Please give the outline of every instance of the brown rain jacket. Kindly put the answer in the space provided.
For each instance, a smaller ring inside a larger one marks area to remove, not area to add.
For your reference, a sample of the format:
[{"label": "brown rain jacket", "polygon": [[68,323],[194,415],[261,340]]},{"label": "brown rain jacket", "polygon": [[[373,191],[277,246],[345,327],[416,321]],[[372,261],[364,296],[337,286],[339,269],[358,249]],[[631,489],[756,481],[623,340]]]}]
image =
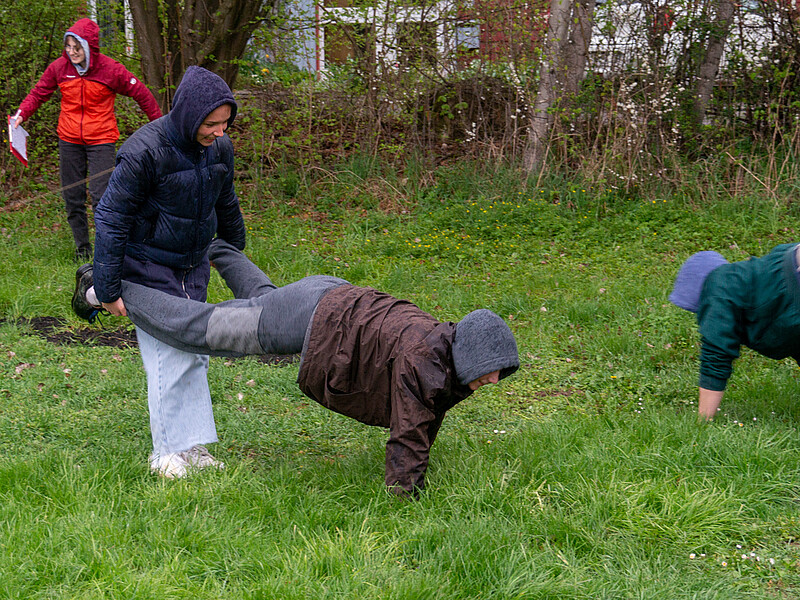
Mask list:
[{"label": "brown rain jacket", "polygon": [[458,382],[453,363],[451,348],[456,328],[454,323],[439,321],[413,304],[370,288],[348,285],[337,287],[326,293],[316,308],[298,377],[298,384],[304,393],[327,408],[369,425],[387,427],[391,430],[386,450],[385,482],[396,494],[416,496],[423,488],[430,450],[447,410],[470,395],[473,391]]}]

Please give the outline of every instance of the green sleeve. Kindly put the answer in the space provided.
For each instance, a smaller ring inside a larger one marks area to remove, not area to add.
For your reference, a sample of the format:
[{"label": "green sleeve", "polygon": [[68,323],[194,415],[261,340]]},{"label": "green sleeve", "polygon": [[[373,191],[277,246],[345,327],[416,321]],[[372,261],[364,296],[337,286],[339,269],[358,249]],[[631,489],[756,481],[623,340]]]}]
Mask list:
[{"label": "green sleeve", "polygon": [[710,274],[704,285],[697,317],[701,336],[700,369],[699,386],[714,391],[724,391],[732,372],[732,362],[739,357],[742,343],[741,315],[743,314],[749,292],[748,280],[739,269],[734,269],[725,264]]}]

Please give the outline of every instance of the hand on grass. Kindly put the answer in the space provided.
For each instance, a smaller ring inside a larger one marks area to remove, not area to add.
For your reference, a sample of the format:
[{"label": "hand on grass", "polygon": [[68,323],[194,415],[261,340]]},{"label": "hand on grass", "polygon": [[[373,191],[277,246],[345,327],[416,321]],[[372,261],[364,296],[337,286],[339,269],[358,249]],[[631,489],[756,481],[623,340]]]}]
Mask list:
[{"label": "hand on grass", "polygon": [[699,392],[698,412],[699,416],[707,421],[712,420],[716,414],[724,394],[724,391],[716,391],[710,390],[700,387]]}]

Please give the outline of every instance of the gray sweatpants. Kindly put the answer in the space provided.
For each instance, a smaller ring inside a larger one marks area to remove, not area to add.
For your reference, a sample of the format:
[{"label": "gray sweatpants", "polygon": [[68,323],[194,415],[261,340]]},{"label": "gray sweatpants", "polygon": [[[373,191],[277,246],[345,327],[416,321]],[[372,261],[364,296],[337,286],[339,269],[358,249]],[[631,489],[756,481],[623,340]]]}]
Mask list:
[{"label": "gray sweatpants", "polygon": [[305,336],[316,306],[326,291],[349,282],[339,278],[320,275],[310,276],[282,287],[275,286],[269,278],[239,250],[221,240],[214,240],[209,251],[209,258],[236,298],[215,305],[177,297],[123,280],[121,294],[129,316],[135,325],[160,341],[187,352],[220,356],[239,356],[251,354],[291,354],[301,352]]}]

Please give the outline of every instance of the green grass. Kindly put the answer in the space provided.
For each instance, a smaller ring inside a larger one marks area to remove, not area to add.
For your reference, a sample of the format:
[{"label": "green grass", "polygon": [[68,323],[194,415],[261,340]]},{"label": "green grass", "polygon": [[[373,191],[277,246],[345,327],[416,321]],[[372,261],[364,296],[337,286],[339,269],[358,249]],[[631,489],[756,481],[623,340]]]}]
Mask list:
[{"label": "green grass", "polygon": [[[617,199],[611,192],[558,182],[525,189],[505,175],[496,180],[454,168],[440,171],[434,186],[390,184],[408,201],[406,213],[376,211],[375,182],[349,171],[316,190],[314,202],[262,207],[247,197],[248,254],[280,284],[314,273],[333,274],[410,299],[442,320],[455,320],[476,307],[488,307],[505,316],[517,336],[523,368],[499,386],[487,386],[450,412],[432,452],[427,489],[419,502],[405,502],[387,494],[382,483],[386,433],[326,411],[300,394],[295,384],[297,365],[266,366],[253,359],[211,359],[210,380],[220,441],[210,449],[228,468],[172,483],[150,475],[145,462],[150,446],[144,376],[136,349],[51,344],[14,319],[35,316],[64,317],[68,329],[84,327],[68,309],[74,278],[71,241],[57,198],[48,197],[23,210],[0,214],[0,316],[7,318],[0,328],[0,597],[24,599],[113,598],[326,599],[559,599],[800,598],[800,451],[797,365],[743,352],[717,421],[701,426],[696,418],[697,336],[692,317],[666,302],[679,262],[698,249],[716,249],[736,261],[796,238],[797,210],[759,199],[727,200],[703,208],[682,197]],[[211,299],[230,297],[216,274],[212,276]],[[104,327],[126,326],[125,320],[108,318]]]}]

